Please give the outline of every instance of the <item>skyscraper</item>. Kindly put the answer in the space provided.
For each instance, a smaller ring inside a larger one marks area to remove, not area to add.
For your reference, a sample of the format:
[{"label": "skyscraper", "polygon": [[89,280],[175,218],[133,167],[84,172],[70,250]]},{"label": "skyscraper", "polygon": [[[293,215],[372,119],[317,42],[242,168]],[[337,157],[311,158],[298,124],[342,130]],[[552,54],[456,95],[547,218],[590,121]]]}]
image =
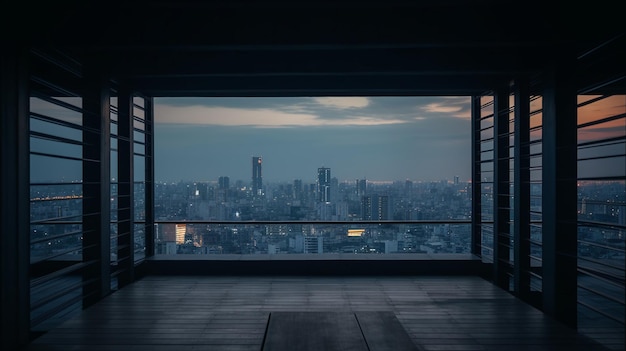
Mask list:
[{"label": "skyscraper", "polygon": [[356,192],[357,196],[362,196],[366,195],[366,183],[367,185],[366,179],[357,179],[356,182]]},{"label": "skyscraper", "polygon": [[253,195],[257,196],[262,195],[262,157],[252,156],[252,185]]},{"label": "skyscraper", "polygon": [[222,176],[218,178],[218,183],[219,189],[228,189],[229,187],[229,177],[227,176]]},{"label": "skyscraper", "polygon": [[361,201],[361,215],[363,220],[390,220],[390,203],[389,196],[375,194],[371,195],[362,196]]},{"label": "skyscraper", "polygon": [[302,199],[303,191],[303,187],[302,180],[300,179],[295,179],[293,185],[293,195],[292,193],[293,199],[300,200]]},{"label": "skyscraper", "polygon": [[330,194],[331,180],[331,172],[330,168],[320,167],[322,168],[318,168],[317,186],[318,198],[318,202],[330,202],[331,198]]}]

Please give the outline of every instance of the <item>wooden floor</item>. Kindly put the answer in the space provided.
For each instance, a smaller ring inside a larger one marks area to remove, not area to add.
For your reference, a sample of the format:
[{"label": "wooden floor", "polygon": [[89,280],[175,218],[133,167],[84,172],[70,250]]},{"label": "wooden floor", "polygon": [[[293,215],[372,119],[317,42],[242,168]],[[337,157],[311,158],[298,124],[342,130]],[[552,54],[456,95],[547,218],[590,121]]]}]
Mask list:
[{"label": "wooden floor", "polygon": [[[478,277],[421,276],[413,277],[302,277],[150,276],[120,290],[51,331],[34,340],[28,351],[71,350],[177,351],[200,350],[222,351],[275,350],[282,331],[287,339],[299,328],[304,328],[310,337],[321,337],[320,323],[301,322],[315,317],[321,320],[337,312],[343,318],[364,313],[362,319],[376,320],[375,314],[365,312],[384,312],[381,316],[397,319],[417,350],[577,350],[592,351],[605,349],[549,318],[542,313]],[[344,350],[376,350],[375,346],[356,342]],[[284,312],[297,312],[301,325],[290,324]],[[272,314],[276,317],[275,322],[269,337],[267,333]],[[342,328],[336,327],[337,333],[341,333]],[[404,333],[396,328],[394,333]]]}]

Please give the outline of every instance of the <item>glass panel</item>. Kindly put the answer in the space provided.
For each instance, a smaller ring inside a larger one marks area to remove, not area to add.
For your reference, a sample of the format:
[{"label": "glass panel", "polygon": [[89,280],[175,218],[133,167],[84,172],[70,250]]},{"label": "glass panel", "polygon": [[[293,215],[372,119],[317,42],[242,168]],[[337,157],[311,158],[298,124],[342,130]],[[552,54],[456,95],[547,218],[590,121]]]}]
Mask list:
[{"label": "glass panel", "polygon": [[31,263],[39,262],[53,257],[56,260],[61,260],[82,261],[82,249],[83,233],[79,233],[68,236],[51,238],[49,241],[39,242],[30,245],[31,259],[30,257]]},{"label": "glass panel", "polygon": [[[577,110],[578,122],[579,125],[618,115],[624,113],[624,109],[626,101],[626,95],[613,95],[609,96],[591,95],[579,95],[578,98],[580,105]],[[587,101],[592,101],[591,103],[585,104],[581,104]]]},{"label": "glass panel", "polygon": [[141,131],[144,131],[145,129],[145,123],[141,121],[136,120],[138,119],[133,119],[133,128],[137,129]]},{"label": "glass panel", "polygon": [[135,106],[133,108],[133,116],[138,118],[142,120],[146,119],[145,118],[145,111],[142,109]]},{"label": "glass panel", "polygon": [[134,143],[133,148],[134,146],[134,153],[145,155],[145,146],[141,144],[137,143]]},{"label": "glass panel", "polygon": [[138,131],[134,130],[136,131],[133,131],[133,135],[134,141],[143,142],[145,143],[145,134],[144,132]]},{"label": "glass panel", "polygon": [[535,276],[531,276],[530,283],[531,292],[532,291],[541,292],[542,290],[542,279],[539,279],[541,278]]},{"label": "glass panel", "polygon": [[[621,335],[623,342],[624,313],[626,225],[626,147],[623,139],[626,135],[626,120],[623,116],[589,126],[578,127],[578,178],[578,245],[577,249],[578,263],[577,290],[579,327],[586,332],[601,325],[603,333]],[[578,119],[579,126],[626,113],[626,95],[603,96],[599,94],[579,96]],[[584,181],[580,179],[595,177],[596,181]],[[621,140],[606,141],[610,138],[621,138]],[[584,145],[596,141],[600,141],[591,145]]]},{"label": "glass panel", "polygon": [[30,179],[32,183],[48,183],[52,182],[59,183],[74,183],[82,181],[82,161],[73,160],[37,155],[30,155]]},{"label": "glass panel", "polygon": [[64,126],[54,123],[40,120],[35,118],[30,118],[30,130],[33,131],[47,134],[60,137],[77,141],[82,141],[83,136],[80,130]]},{"label": "glass panel", "polygon": [[134,181],[137,182],[141,182],[145,181],[145,158],[144,156],[134,155],[133,160],[133,166],[134,168],[133,173]]},{"label": "glass panel", "polygon": [[135,262],[139,261],[145,258],[146,241],[145,240],[145,224],[134,224],[134,258]]},{"label": "glass panel", "polygon": [[542,167],[542,156],[533,156],[535,157],[530,157],[529,162],[530,162],[530,166],[531,168],[535,168]]},{"label": "glass panel", "polygon": [[[36,97],[31,97],[30,102],[30,112],[39,114],[77,125],[82,125],[82,113],[62,106]],[[80,105],[82,102],[80,98],[57,98],[57,100],[69,103],[73,105]]]},{"label": "glass panel", "polygon": [[622,119],[614,120],[578,129],[578,140],[579,144],[585,142],[613,138],[626,137],[626,118],[620,118]]},{"label": "glass panel", "polygon": [[134,219],[137,221],[144,221],[146,216],[145,211],[146,213],[145,202],[145,183],[134,183],[134,202],[135,200],[134,209]]},{"label": "glass panel", "polygon": [[36,201],[31,200],[30,213],[30,221],[38,221],[59,218],[66,218],[64,219],[72,218],[80,220],[80,216],[82,216],[82,196],[78,195],[68,195],[64,197],[62,196],[53,197],[58,200]]},{"label": "glass panel", "polygon": [[340,224],[236,224],[182,223],[159,223],[156,228],[156,254],[257,254],[348,253],[352,254],[395,253],[469,253],[471,242],[471,228],[470,224]]},{"label": "glass panel", "polygon": [[[80,310],[82,306],[83,277],[80,270],[83,259],[83,178],[83,128],[82,98],[78,96],[61,96],[80,86],[82,82],[67,69],[78,70],[76,62],[64,56],[42,51],[30,56],[33,70],[29,87],[32,95],[29,100],[30,115],[28,128],[31,135],[29,140],[30,188],[30,224],[29,233],[23,233],[30,239],[29,252],[30,265],[27,273],[32,285],[29,294],[30,311],[26,311],[29,321],[30,331],[38,335],[56,326]],[[41,156],[34,153],[50,154],[55,156]],[[49,60],[42,57],[47,55]],[[59,94],[54,96],[46,94]]]},{"label": "glass panel", "polygon": [[57,199],[77,198],[82,196],[82,184],[75,184],[67,183],[69,184],[53,185],[30,185],[30,201],[45,201]]},{"label": "glass panel", "polygon": [[484,130],[480,132],[480,136],[481,140],[484,140],[495,137],[494,136],[494,132],[493,128],[489,128],[491,129]]},{"label": "glass panel", "polygon": [[537,181],[541,181],[542,179],[543,172],[542,169],[531,169],[530,172],[530,181],[534,181],[533,182]]},{"label": "glass panel", "polygon": [[534,223],[530,225],[530,239],[539,243],[543,242],[542,241],[542,227],[540,223]]},{"label": "glass panel", "polygon": [[487,118],[489,119],[484,119],[480,121],[480,128],[483,129],[494,126],[494,122],[493,118]]},{"label": "glass panel", "polygon": [[493,160],[494,154],[493,155],[493,150],[488,150],[490,151],[485,151],[480,153],[481,160],[487,161],[488,160]]},{"label": "glass panel", "polygon": [[615,157],[598,159],[584,160],[578,161],[578,178],[598,177],[605,178],[622,176],[626,174],[626,155],[621,155],[623,156]]},{"label": "glass panel", "polygon": [[541,267],[542,264],[541,261],[543,249],[542,246],[531,242],[530,246],[531,264],[531,268],[536,267]]},{"label": "glass panel", "polygon": [[538,154],[542,153],[542,144],[540,143],[535,143],[530,145],[530,154]]},{"label": "glass panel", "polygon": [[145,99],[143,97],[135,96],[133,98],[133,104],[137,105],[142,108],[146,107],[145,106]]},{"label": "glass panel", "polygon": [[82,158],[82,145],[79,145],[56,141],[54,140],[42,139],[38,137],[30,137],[30,144],[31,152],[37,152],[66,157]]}]

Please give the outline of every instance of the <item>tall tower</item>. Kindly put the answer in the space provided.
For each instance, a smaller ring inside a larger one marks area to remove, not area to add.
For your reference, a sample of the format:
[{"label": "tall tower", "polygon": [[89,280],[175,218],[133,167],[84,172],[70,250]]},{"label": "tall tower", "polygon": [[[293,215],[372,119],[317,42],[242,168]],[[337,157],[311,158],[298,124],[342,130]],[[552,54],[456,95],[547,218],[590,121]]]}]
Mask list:
[{"label": "tall tower", "polygon": [[381,195],[376,194],[372,195],[366,195],[361,197],[361,216],[363,220],[386,220],[390,219],[390,200],[388,195]]},{"label": "tall tower", "polygon": [[262,157],[252,156],[252,185],[253,195],[256,196],[262,195]]},{"label": "tall tower", "polygon": [[295,179],[293,185],[293,199],[300,200],[302,199],[303,195],[303,184],[301,179]]},{"label": "tall tower", "polygon": [[366,186],[367,182],[366,179],[357,179],[356,182],[356,192],[357,196],[365,196],[366,194]]},{"label": "tall tower", "polygon": [[228,189],[229,187],[229,177],[227,176],[220,176],[218,179],[218,183],[219,189]]},{"label": "tall tower", "polygon": [[317,186],[318,198],[318,202],[330,202],[331,172],[330,168],[320,167],[322,168],[318,168]]}]

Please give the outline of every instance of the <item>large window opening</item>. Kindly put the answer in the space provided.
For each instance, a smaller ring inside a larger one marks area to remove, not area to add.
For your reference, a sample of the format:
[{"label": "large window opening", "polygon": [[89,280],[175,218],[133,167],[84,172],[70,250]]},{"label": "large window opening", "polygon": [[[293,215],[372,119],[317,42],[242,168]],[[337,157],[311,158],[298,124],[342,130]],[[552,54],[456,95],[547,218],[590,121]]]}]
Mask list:
[{"label": "large window opening", "polygon": [[470,253],[471,246],[471,98],[456,97],[325,97],[253,98],[249,97],[209,98],[155,98],[155,254],[348,253]]}]

